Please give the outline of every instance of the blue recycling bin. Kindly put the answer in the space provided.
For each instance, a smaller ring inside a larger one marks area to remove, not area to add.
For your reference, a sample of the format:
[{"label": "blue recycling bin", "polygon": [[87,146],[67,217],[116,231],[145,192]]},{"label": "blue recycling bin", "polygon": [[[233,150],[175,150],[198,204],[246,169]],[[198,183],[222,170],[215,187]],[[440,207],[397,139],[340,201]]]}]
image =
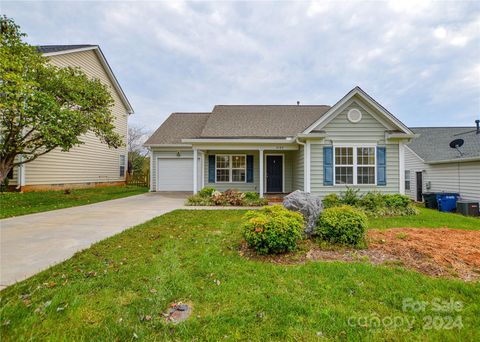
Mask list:
[{"label": "blue recycling bin", "polygon": [[459,193],[437,193],[438,210],[442,212],[451,212],[455,210],[456,208],[456,204],[459,197]]}]

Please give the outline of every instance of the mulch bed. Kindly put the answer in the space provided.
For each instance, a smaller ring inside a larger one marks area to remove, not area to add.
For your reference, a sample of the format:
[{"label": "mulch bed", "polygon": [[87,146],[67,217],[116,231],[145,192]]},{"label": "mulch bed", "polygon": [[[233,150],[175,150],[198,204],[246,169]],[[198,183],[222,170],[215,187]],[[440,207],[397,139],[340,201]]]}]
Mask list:
[{"label": "mulch bed", "polygon": [[394,228],[386,230],[369,230],[367,238],[368,249],[354,249],[338,247],[324,249],[309,240],[305,241],[297,252],[288,254],[268,256],[258,256],[243,243],[239,251],[242,256],[252,259],[282,264],[289,264],[302,263],[308,260],[357,262],[362,261],[374,264],[393,264],[416,270],[424,274],[437,277],[459,278],[465,281],[474,281],[480,279],[480,231],[474,231],[454,229]]}]

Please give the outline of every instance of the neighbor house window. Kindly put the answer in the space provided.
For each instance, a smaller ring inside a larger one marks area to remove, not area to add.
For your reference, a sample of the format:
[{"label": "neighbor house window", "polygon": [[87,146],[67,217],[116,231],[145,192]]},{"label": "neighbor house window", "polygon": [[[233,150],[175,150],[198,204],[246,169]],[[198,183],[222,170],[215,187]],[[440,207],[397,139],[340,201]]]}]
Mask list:
[{"label": "neighbor house window", "polygon": [[411,182],[410,177],[410,170],[405,170],[405,190],[410,190],[410,186]]},{"label": "neighbor house window", "polygon": [[376,156],[375,158],[376,151],[375,147],[335,147],[335,184],[357,185],[374,184],[376,183]]},{"label": "neighbor house window", "polygon": [[120,171],[119,173],[120,177],[124,177],[125,175],[125,170],[126,160],[125,155],[120,155],[119,170]]},{"label": "neighbor house window", "polygon": [[216,155],[216,182],[246,182],[246,155]]}]

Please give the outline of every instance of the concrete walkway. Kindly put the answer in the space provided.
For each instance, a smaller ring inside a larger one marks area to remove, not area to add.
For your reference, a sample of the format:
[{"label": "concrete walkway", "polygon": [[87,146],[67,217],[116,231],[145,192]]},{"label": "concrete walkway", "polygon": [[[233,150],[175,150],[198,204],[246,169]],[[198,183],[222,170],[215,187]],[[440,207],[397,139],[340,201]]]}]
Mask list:
[{"label": "concrete walkway", "polygon": [[183,207],[187,194],[175,193],[149,193],[140,195],[93,204],[16,217],[0,220],[0,289],[31,276],[48,267],[69,258],[76,252],[89,247],[93,243],[114,235],[128,228],[146,221],[152,218]]}]

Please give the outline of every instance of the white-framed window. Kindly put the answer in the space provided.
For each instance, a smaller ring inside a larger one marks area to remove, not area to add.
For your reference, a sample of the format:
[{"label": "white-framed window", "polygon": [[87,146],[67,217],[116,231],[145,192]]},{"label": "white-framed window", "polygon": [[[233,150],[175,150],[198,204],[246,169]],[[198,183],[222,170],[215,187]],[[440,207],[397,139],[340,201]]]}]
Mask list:
[{"label": "white-framed window", "polygon": [[126,160],[125,155],[120,155],[119,158],[119,175],[120,177],[124,177],[125,176],[125,172]]},{"label": "white-framed window", "polygon": [[410,170],[405,170],[405,190],[410,190],[411,184],[410,174]]},{"label": "white-framed window", "polygon": [[246,182],[246,155],[216,155],[216,182],[220,183],[224,182],[235,183],[242,183]]},{"label": "white-framed window", "polygon": [[334,146],[334,175],[335,185],[372,185],[376,184],[376,146]]}]

